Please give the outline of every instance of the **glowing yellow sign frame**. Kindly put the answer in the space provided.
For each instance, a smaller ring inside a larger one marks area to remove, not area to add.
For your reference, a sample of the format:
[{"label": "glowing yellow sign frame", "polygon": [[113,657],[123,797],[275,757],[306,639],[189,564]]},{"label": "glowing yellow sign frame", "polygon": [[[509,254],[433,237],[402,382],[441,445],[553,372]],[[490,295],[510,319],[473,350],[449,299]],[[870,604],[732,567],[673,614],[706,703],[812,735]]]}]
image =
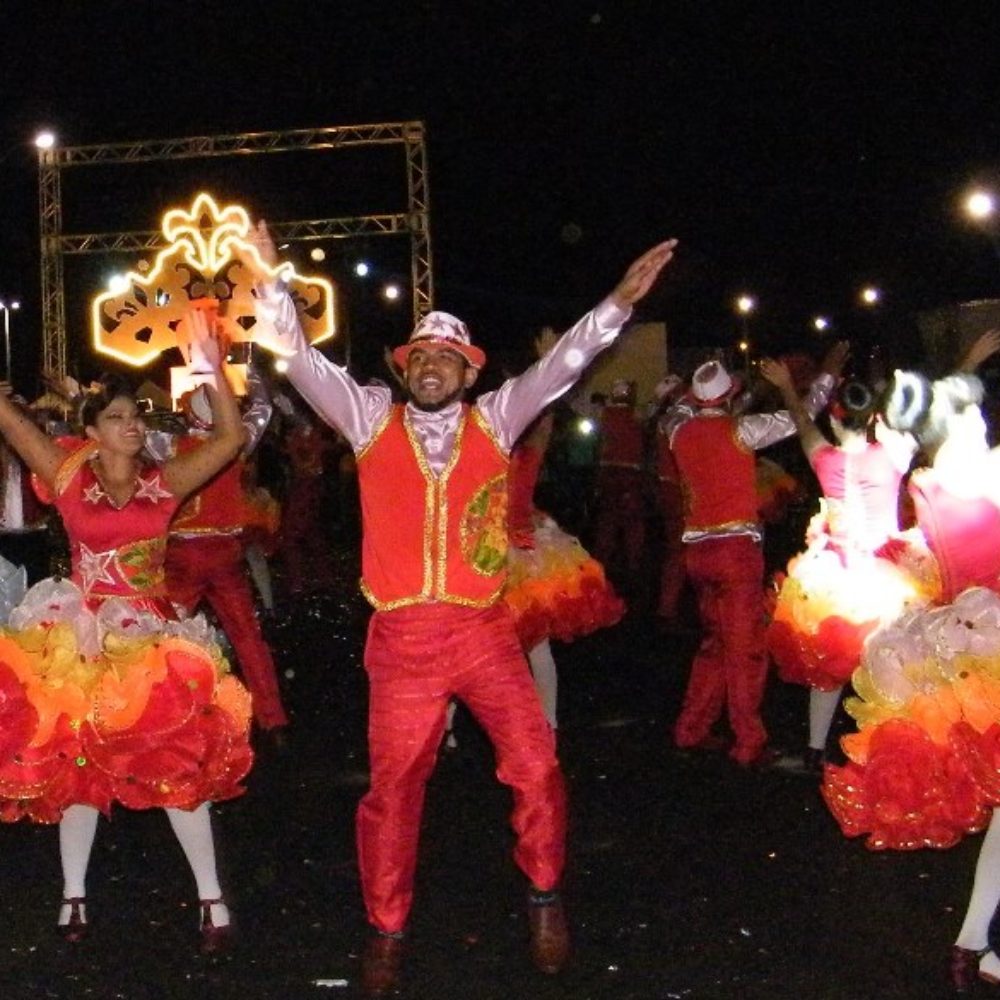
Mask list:
[{"label": "glowing yellow sign frame", "polygon": [[[188,209],[171,209],[164,214],[161,229],[168,245],[160,251],[146,274],[130,271],[124,277],[128,289],[123,292],[110,291],[93,298],[91,309],[92,344],[97,351],[139,368],[157,359],[163,351],[179,346],[175,332],[178,322],[189,309],[210,307],[219,317],[231,342],[253,341],[260,324],[269,320],[257,317],[255,287],[262,278],[284,282],[295,304],[307,340],[314,345],[336,336],[336,293],[332,282],[322,277],[298,275],[291,263],[283,262],[272,268],[265,264],[247,237],[252,227],[248,213],[239,205],[220,207],[211,195],[201,191]],[[249,268],[243,261],[248,259],[254,263]]]}]

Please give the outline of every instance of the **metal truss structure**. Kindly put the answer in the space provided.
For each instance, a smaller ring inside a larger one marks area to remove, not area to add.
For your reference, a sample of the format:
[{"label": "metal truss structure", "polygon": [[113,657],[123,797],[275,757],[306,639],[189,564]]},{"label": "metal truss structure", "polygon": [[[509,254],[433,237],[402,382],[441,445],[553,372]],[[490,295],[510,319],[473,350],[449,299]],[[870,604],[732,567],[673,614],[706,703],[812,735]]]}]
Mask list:
[{"label": "metal truss structure", "polygon": [[408,204],[404,213],[363,215],[354,217],[268,222],[272,234],[282,241],[308,241],[401,234],[410,236],[412,304],[415,321],[433,308],[433,278],[429,215],[428,181],[423,122],[408,122],[207,136],[39,149],[39,196],[41,247],[41,291],[43,338],[43,370],[61,377],[67,373],[67,334],[64,277],[64,255],[122,251],[150,252],[164,247],[161,231],[142,231],[68,234],[63,232],[62,170],[87,165],[125,165],[150,162],[337,149],[370,145],[400,145],[404,146]]}]

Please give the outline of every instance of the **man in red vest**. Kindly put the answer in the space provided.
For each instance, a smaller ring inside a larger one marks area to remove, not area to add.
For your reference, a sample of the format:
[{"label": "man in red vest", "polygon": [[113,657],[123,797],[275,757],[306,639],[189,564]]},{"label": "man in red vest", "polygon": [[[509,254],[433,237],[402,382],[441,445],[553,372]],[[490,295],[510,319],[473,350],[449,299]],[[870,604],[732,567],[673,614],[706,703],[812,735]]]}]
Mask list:
[{"label": "man in red vest", "polygon": [[[363,954],[362,985],[368,996],[389,993],[397,984],[412,893],[424,793],[444,731],[448,701],[455,696],[467,704],[494,744],[499,779],[513,789],[512,826],[516,835],[515,860],[528,879],[532,958],[541,972],[558,973],[569,956],[569,937],[559,891],[565,851],[566,799],[551,727],[547,724],[508,609],[499,600],[505,579],[507,467],[511,447],[542,409],[571,387],[598,352],[611,343],[672,255],[675,240],[656,246],[634,262],[611,295],[564,334],[550,352],[522,374],[469,404],[462,402],[486,360],[483,351],[472,345],[466,325],[448,313],[431,312],[418,323],[407,344],[393,352],[409,402],[394,405],[387,386],[361,385],[305,342],[291,299],[273,287],[261,288],[258,310],[261,343],[286,357],[288,379],[322,418],[344,435],[356,453],[363,521],[362,590],[374,608],[364,662],[369,678],[370,788],[357,810],[357,838],[363,896],[373,933]],[[263,261],[276,263],[274,247],[263,223],[254,234]]]},{"label": "man in red vest", "polygon": [[[761,766],[770,762],[766,731],[759,712],[767,674],[763,613],[763,578],[762,531],[758,520],[754,452],[796,433],[789,411],[734,416],[729,407],[740,386],[719,361],[709,361],[694,371],[689,395],[665,414],[662,426],[681,475],[685,499],[684,545],[686,571],[695,591],[704,637],[692,663],[690,679],[673,735],[680,748],[712,748],[721,742],[712,729],[726,707],[735,739],[729,756],[741,766]],[[832,348],[805,401],[814,416],[826,405],[847,355],[846,342]]]}]

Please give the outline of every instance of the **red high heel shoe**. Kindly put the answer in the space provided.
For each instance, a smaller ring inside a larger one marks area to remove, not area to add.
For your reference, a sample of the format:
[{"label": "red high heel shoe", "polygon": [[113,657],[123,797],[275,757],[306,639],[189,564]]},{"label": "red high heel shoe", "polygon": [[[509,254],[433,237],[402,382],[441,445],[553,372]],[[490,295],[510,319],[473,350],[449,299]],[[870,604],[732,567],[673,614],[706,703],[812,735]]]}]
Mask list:
[{"label": "red high heel shoe", "polygon": [[231,925],[218,926],[214,924],[211,911],[213,905],[226,905],[224,898],[220,897],[215,899],[206,899],[198,900],[201,910],[200,929],[200,950],[202,954],[216,954],[227,949],[231,942]]},{"label": "red high heel shoe", "polygon": [[967,993],[974,989],[976,982],[980,979],[979,966],[980,958],[990,950],[988,946],[979,950],[963,948],[957,945],[953,945],[950,952],[949,975],[952,986],[956,993]]},{"label": "red high heel shoe", "polygon": [[86,903],[86,897],[72,897],[62,899],[61,904],[71,907],[68,923],[57,925],[57,931],[67,942],[78,943],[86,937],[88,930],[88,925],[83,910]]}]

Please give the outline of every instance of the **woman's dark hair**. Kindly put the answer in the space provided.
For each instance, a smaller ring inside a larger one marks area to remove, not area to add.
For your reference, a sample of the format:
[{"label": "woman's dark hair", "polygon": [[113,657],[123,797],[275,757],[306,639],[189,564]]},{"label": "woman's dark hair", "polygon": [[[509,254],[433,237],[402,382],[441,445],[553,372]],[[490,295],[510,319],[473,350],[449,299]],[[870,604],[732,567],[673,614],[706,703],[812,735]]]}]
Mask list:
[{"label": "woman's dark hair", "polygon": [[116,374],[108,374],[101,377],[93,387],[85,392],[79,408],[79,419],[81,426],[85,427],[94,425],[100,413],[110,405],[112,401],[118,398],[126,398],[135,401],[135,390],[131,383],[124,377]]},{"label": "woman's dark hair", "polygon": [[876,400],[872,391],[865,383],[855,380],[847,380],[840,386],[830,407],[830,413],[847,431],[860,432],[866,429],[876,409]]}]

